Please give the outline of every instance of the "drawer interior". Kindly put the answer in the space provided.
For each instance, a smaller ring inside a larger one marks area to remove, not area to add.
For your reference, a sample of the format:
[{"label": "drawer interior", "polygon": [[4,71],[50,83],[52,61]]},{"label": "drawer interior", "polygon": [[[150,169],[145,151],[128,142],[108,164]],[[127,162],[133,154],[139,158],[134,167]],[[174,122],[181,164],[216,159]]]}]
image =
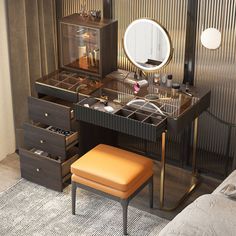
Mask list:
[{"label": "drawer interior", "polygon": [[[62,171],[65,173],[65,168],[68,168],[68,163],[72,163],[71,164],[76,160],[78,159],[78,147],[72,147],[68,152],[68,157],[66,160],[62,161],[60,157],[53,155],[50,154],[44,151],[40,150],[36,148],[31,148],[21,149],[20,155],[21,154],[23,154],[24,157],[24,153],[28,153],[28,155],[29,155],[44,159],[45,160],[54,162],[62,165],[63,166]],[[65,176],[65,174],[64,175],[61,176]],[[69,171],[68,172],[69,174]]]},{"label": "drawer interior", "polygon": [[42,124],[40,123],[34,123],[35,126],[39,128],[44,129],[49,132],[51,132],[58,135],[63,136],[65,138],[65,142],[66,146],[76,145],[74,144],[78,142],[78,132],[70,131],[65,130],[51,126]]}]

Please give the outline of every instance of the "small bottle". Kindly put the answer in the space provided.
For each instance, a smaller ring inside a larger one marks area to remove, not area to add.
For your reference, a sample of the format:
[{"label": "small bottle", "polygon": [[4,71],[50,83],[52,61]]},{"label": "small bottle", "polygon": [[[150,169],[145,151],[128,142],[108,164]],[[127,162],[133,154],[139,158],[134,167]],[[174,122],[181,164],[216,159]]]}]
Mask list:
[{"label": "small bottle", "polygon": [[164,87],[166,85],[167,79],[167,75],[165,74],[161,76],[161,83]]},{"label": "small bottle", "polygon": [[172,75],[168,75],[167,78],[166,86],[169,88],[173,87],[172,86]]}]

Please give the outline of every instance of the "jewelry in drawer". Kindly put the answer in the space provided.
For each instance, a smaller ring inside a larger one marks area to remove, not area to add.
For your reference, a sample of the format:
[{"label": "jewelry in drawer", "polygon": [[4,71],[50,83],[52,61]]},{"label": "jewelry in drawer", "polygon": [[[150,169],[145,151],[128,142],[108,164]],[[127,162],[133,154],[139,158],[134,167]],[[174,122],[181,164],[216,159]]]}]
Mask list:
[{"label": "jewelry in drawer", "polygon": [[49,125],[50,125],[63,129],[67,130],[71,130],[73,127],[73,123],[75,123],[74,117],[74,113],[73,104],[69,102],[56,98],[48,97],[50,96],[46,96],[42,98],[28,97],[29,115],[30,119],[34,120],[34,121]]},{"label": "jewelry in drawer", "polygon": [[71,176],[70,169],[71,164],[78,159],[77,148],[72,148],[69,154],[69,159],[63,162],[61,160],[51,156],[46,153],[39,150],[33,149],[23,149],[23,148],[19,150],[20,156],[21,176],[28,180],[57,191],[62,191]]},{"label": "jewelry in drawer", "polygon": [[69,149],[78,143],[78,132],[66,131],[61,129],[46,125],[43,125],[39,123],[34,125],[33,124],[25,123],[24,126],[25,146],[33,148],[33,147],[47,152],[53,155],[55,155],[60,157],[62,161],[66,159],[67,157],[67,153]]}]

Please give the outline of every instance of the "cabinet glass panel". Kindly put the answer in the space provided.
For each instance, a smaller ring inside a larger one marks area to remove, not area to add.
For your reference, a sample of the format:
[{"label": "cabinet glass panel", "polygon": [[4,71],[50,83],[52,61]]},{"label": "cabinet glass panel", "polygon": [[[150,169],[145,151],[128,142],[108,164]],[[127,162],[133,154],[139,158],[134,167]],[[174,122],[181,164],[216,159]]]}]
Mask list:
[{"label": "cabinet glass panel", "polygon": [[61,42],[62,58],[62,62],[63,66],[71,68],[83,70],[95,73],[99,73],[100,54],[99,41],[99,30],[82,26],[78,26],[65,24],[61,24]]}]

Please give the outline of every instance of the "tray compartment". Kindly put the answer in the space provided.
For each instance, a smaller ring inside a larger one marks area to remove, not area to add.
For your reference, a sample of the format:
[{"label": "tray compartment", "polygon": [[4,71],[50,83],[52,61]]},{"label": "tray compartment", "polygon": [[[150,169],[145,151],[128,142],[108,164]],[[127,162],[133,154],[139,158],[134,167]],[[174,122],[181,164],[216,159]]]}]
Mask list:
[{"label": "tray compartment", "polygon": [[146,115],[141,114],[137,112],[136,112],[132,114],[129,118],[134,120],[141,121],[145,120],[147,117]]},{"label": "tray compartment", "polygon": [[119,116],[127,117],[131,115],[132,113],[133,112],[125,109],[121,109],[119,110],[115,113],[115,114]]},{"label": "tray compartment", "polygon": [[[155,126],[151,124],[138,120],[129,118],[130,116],[126,117],[115,113],[108,113],[93,109],[89,107],[84,107],[84,101],[76,104],[76,109],[75,111],[77,120],[90,123],[95,125],[114,130],[119,132],[149,140],[150,141],[156,141],[163,131],[165,131],[167,123],[166,122],[166,117]],[[144,117],[141,113],[143,120],[148,116]]]}]

